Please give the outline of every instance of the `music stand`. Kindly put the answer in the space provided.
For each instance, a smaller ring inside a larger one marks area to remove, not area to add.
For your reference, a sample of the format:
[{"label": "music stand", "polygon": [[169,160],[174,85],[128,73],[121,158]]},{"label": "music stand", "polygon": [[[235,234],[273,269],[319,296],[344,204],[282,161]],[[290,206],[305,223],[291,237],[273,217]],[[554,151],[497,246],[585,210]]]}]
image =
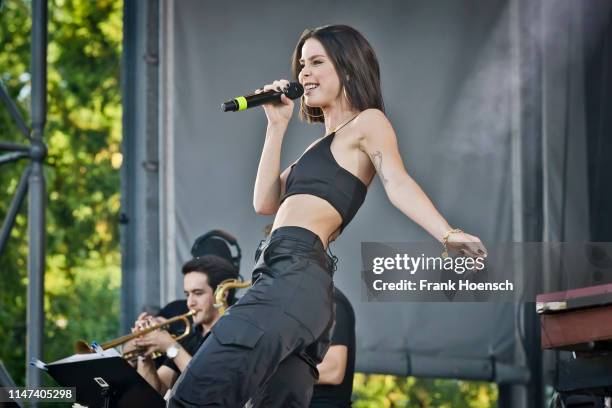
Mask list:
[{"label": "music stand", "polygon": [[88,406],[89,408],[102,407],[132,408],[143,407],[149,408],[165,407],[165,402],[161,395],[144,380],[141,375],[120,356],[106,352],[103,354],[77,355],[45,365],[48,374],[56,380],[62,386],[76,388],[76,399],[79,404]]}]

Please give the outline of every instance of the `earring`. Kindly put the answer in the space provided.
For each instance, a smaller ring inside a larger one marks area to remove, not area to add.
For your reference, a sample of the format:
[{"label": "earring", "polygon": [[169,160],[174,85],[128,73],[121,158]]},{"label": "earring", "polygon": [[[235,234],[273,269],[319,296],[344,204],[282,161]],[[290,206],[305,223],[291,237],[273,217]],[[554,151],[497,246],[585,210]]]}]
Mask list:
[{"label": "earring", "polygon": [[323,113],[319,115],[313,115],[307,112],[304,108],[303,96],[300,102],[300,109],[302,113],[306,116],[310,118],[319,118],[324,116],[324,114]]},{"label": "earring", "polygon": [[346,87],[343,86],[343,95],[347,102],[350,104],[350,99],[349,99],[347,94],[346,91]]}]

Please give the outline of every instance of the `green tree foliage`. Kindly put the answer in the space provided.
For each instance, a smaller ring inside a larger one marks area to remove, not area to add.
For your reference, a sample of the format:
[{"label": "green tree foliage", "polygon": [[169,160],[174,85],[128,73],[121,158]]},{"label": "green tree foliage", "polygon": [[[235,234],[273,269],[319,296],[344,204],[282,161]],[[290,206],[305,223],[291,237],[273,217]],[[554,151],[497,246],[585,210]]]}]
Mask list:
[{"label": "green tree foliage", "polygon": [[387,375],[373,375],[355,374],[353,394],[355,401],[354,408],[398,408],[402,407],[411,408],[488,408],[496,406],[497,398],[497,388],[494,384],[479,382],[470,382],[455,380],[406,378]]},{"label": "green tree foliage", "polygon": [[[45,169],[48,196],[47,221],[47,255],[45,273],[45,361],[53,360],[73,353],[72,345],[77,338],[104,340],[117,335],[119,316],[120,263],[118,230],[121,121],[121,106],[119,81],[122,32],[122,2],[114,0],[49,0],[48,75],[48,110],[45,140],[50,150]],[[0,357],[18,383],[23,383],[25,371],[25,323],[27,272],[27,232],[26,205],[23,205],[5,252],[0,257],[0,331]],[[31,4],[27,0],[4,2],[0,14],[0,72],[2,84],[17,104],[28,122],[30,105],[30,56]],[[26,163],[2,165],[0,174],[0,219],[4,219],[13,193]],[[4,106],[0,104],[0,140],[24,143],[24,139],[17,131]]]}]

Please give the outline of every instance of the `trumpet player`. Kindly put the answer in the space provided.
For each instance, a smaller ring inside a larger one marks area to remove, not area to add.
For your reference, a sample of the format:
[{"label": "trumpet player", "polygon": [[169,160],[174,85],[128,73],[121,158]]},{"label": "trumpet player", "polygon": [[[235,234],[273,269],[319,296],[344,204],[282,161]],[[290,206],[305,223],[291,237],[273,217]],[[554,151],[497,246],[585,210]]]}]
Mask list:
[{"label": "trumpet player", "polygon": [[[192,357],[199,348],[207,334],[220,316],[219,312],[214,306],[214,293],[219,283],[227,279],[234,279],[238,277],[237,271],[233,265],[223,258],[213,255],[207,255],[190,260],[182,266],[184,291],[189,309],[196,312],[193,316],[193,331],[178,343],[166,330],[156,330],[134,340],[133,345],[143,351],[138,359],[137,370],[151,386],[163,395],[171,388],[181,372],[186,368]],[[133,330],[139,330],[152,323],[153,317],[143,313],[139,317]],[[152,357],[155,352],[165,354],[166,358],[157,370]],[[234,289],[226,292],[226,302],[231,305],[235,300]]]}]

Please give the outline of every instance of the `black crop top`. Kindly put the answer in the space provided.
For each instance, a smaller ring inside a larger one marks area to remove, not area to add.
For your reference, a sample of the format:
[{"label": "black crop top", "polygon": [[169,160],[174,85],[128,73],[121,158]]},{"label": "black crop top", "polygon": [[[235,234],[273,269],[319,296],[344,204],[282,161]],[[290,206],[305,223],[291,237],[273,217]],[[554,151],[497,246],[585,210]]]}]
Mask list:
[{"label": "black crop top", "polygon": [[297,162],[293,164],[286,180],[285,193],[282,198],[281,203],[289,196],[297,194],[309,194],[326,200],[338,211],[342,218],[341,231],[346,227],[355,215],[365,199],[368,187],[357,177],[339,165],[333,156],[330,147],[336,132],[325,137],[304,153]]}]

